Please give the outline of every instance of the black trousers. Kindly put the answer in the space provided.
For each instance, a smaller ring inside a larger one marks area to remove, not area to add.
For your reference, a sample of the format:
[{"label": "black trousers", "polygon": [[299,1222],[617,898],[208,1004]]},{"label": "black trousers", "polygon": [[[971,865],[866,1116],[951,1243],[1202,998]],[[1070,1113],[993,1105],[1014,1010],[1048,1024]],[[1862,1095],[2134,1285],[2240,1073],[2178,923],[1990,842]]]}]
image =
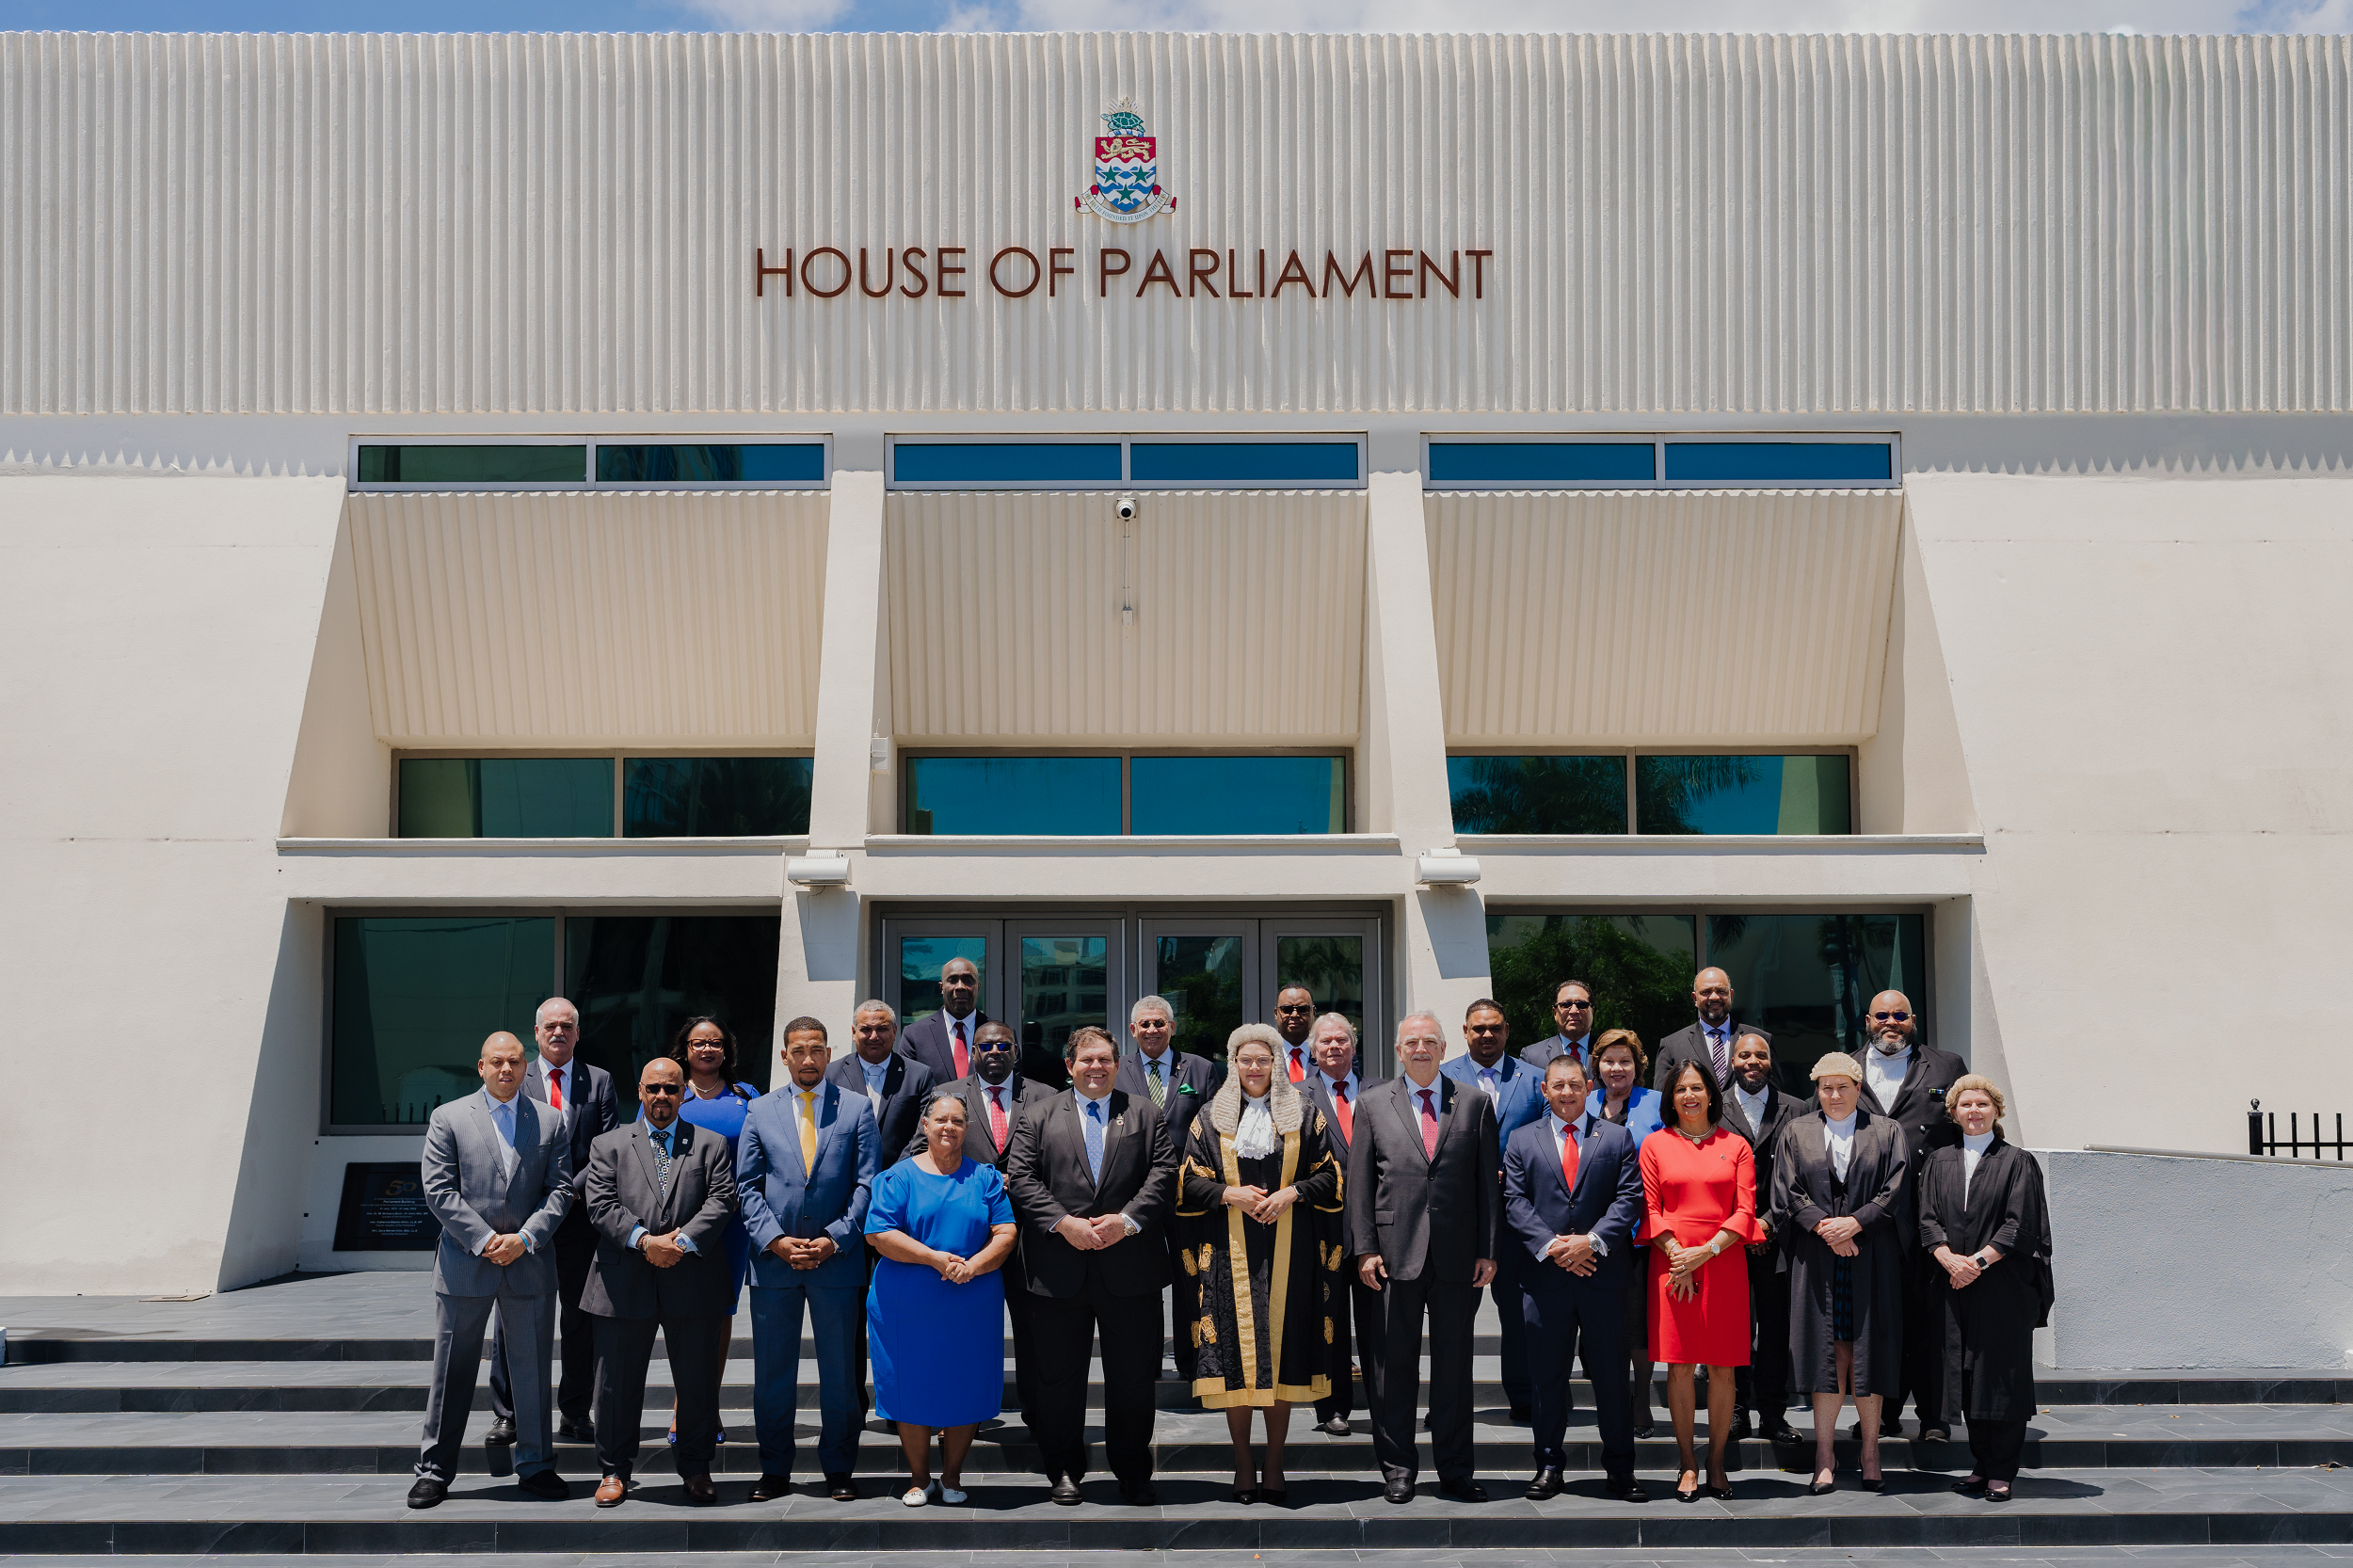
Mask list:
[{"label": "black trousers", "polygon": [[[1034,1324],[1031,1304],[1032,1298],[1022,1283],[1023,1273],[1017,1255],[1002,1267],[1006,1304],[1014,1348],[1016,1404],[1024,1427],[1030,1429],[1034,1441],[1037,1415],[1037,1351]],[[862,1322],[864,1315],[862,1305],[858,1315]]]},{"label": "black trousers", "polygon": [[1092,1285],[1075,1296],[1061,1299],[1032,1293],[1028,1310],[1037,1368],[1033,1432],[1047,1478],[1080,1480],[1086,1472],[1085,1408],[1089,1364],[1099,1336],[1103,1371],[1105,1451],[1111,1470],[1123,1484],[1142,1483],[1151,1478],[1156,1384],[1160,1365],[1161,1317],[1156,1296],[1119,1296]]},{"label": "black trousers", "polygon": [[678,1442],[673,1452],[680,1476],[708,1475],[715,1449],[719,1414],[713,1369],[728,1349],[730,1320],[724,1313],[656,1319],[592,1318],[598,1352],[594,1419],[601,1474],[629,1478],[637,1456],[651,1351],[657,1329],[664,1341],[677,1402]]},{"label": "black trousers", "polygon": [[[1577,1348],[1581,1340],[1588,1364],[1614,1368],[1626,1365],[1625,1296],[1616,1280],[1574,1281],[1554,1264],[1531,1264],[1523,1298],[1529,1329],[1528,1345],[1534,1461],[1540,1466],[1564,1464],[1563,1443],[1569,1406],[1570,1373]],[[1606,1377],[1593,1380],[1596,1416],[1606,1474],[1614,1481],[1631,1479],[1634,1460],[1631,1411],[1625,1379]],[[1558,1281],[1537,1273],[1538,1269],[1562,1275]]]},{"label": "black trousers", "polygon": [[1352,1358],[1364,1364],[1368,1399],[1380,1345],[1381,1300],[1379,1293],[1366,1288],[1352,1270],[1344,1297],[1333,1319],[1332,1396],[1315,1405],[1318,1423],[1352,1416],[1356,1409],[1355,1386],[1352,1369]]},{"label": "black trousers", "polygon": [[1629,1409],[1647,1421],[1652,1410],[1655,1365],[1649,1360],[1648,1326],[1649,1279],[1649,1251],[1646,1245],[1630,1248],[1632,1265],[1625,1284],[1624,1353],[1616,1360],[1614,1372],[1609,1363],[1598,1361],[1590,1344],[1583,1354],[1586,1376],[1597,1386],[1612,1375],[1624,1381]]},{"label": "black trousers", "polygon": [[1522,1298],[1523,1272],[1537,1266],[1526,1255],[1525,1248],[1507,1240],[1498,1249],[1497,1269],[1491,1289],[1497,1312],[1499,1329],[1500,1380],[1508,1406],[1516,1412],[1530,1407],[1530,1367],[1527,1327]]},{"label": "black trousers", "polygon": [[1466,1282],[1436,1283],[1427,1272],[1414,1280],[1389,1279],[1379,1292],[1381,1309],[1380,1352],[1369,1380],[1369,1398],[1374,1428],[1375,1449],[1385,1479],[1413,1480],[1418,1474],[1416,1417],[1419,1403],[1418,1368],[1424,1319],[1428,1321],[1432,1384],[1427,1416],[1436,1467],[1441,1481],[1471,1479],[1475,1473],[1471,1394],[1474,1322],[1480,1290]]},{"label": "black trousers", "polygon": [[2027,1432],[2026,1421],[1969,1417],[1967,1421],[1967,1438],[1973,1460],[1973,1472],[1989,1480],[2009,1481],[2016,1479]]},{"label": "black trousers", "polygon": [[1788,1275],[1773,1272],[1774,1254],[1749,1256],[1749,1286],[1753,1330],[1752,1365],[1735,1369],[1738,1407],[1756,1411],[1769,1431],[1787,1409],[1790,1297]]},{"label": "black trousers", "polygon": [[[567,1212],[553,1238],[560,1311],[557,1346],[559,1379],[553,1395],[556,1413],[561,1419],[587,1423],[595,1388],[595,1320],[581,1309],[581,1298],[595,1253],[595,1233],[583,1205],[577,1202]],[[494,1419],[514,1419],[510,1377],[504,1357],[503,1323],[494,1320],[488,1354],[490,1405]]]},{"label": "black trousers", "polygon": [[1949,1277],[1924,1256],[1914,1258],[1904,1278],[1901,1381],[1897,1395],[1883,1406],[1883,1421],[1894,1422],[1908,1397],[1912,1401],[1923,1431],[1946,1425],[1942,1406],[1945,1384],[1943,1355],[1945,1345],[1944,1295],[1950,1292]]}]

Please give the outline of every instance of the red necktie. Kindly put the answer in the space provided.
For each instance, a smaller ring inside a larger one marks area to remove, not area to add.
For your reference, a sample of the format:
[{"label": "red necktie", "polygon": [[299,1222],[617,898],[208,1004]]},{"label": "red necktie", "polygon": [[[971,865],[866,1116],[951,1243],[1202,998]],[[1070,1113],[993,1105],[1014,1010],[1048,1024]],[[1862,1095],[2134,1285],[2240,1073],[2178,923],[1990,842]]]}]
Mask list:
[{"label": "red necktie", "polygon": [[1001,1100],[1001,1086],[992,1086],[989,1090],[990,1098],[989,1111],[992,1136],[997,1149],[1001,1153],[1005,1145],[1007,1134],[1007,1118]]},{"label": "red necktie", "polygon": [[1343,1138],[1353,1143],[1353,1108],[1345,1080],[1333,1084],[1336,1113],[1341,1128]]},{"label": "red necktie", "polygon": [[1289,1074],[1290,1082],[1295,1085],[1304,1081],[1305,1070],[1303,1048],[1295,1045],[1290,1048]]},{"label": "red necktie", "polygon": [[953,1062],[956,1078],[969,1077],[969,1061],[964,1023],[959,1019],[953,1025]]},{"label": "red necktie", "polygon": [[1579,1161],[1579,1150],[1576,1127],[1571,1125],[1564,1128],[1561,1163],[1564,1190],[1573,1195]]},{"label": "red necktie", "polygon": [[1426,1157],[1433,1160],[1438,1139],[1438,1122],[1433,1101],[1433,1091],[1429,1088],[1417,1091],[1422,1102],[1421,1128]]},{"label": "red necktie", "polygon": [[563,1070],[560,1066],[550,1070],[548,1076],[548,1083],[550,1094],[550,1102],[552,1109],[560,1112],[564,1109]]}]

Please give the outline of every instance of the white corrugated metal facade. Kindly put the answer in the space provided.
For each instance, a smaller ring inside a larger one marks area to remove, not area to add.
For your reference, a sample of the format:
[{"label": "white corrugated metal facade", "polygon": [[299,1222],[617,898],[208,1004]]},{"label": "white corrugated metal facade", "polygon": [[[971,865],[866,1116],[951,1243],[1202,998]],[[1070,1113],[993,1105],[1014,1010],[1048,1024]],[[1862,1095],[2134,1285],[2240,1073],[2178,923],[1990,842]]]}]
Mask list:
[{"label": "white corrugated metal facade", "polygon": [[[469,412],[579,410],[1704,411],[2345,410],[2353,405],[2353,40],[2338,38],[983,36],[125,36],[0,34],[0,264],[11,275],[0,323],[0,411]],[[1487,298],[1406,306],[1354,300],[1095,300],[1081,252],[1078,296],[961,300],[754,298],[754,249],[968,246],[977,265],[1004,245],[1088,247],[1116,237],[1074,209],[1101,104],[1126,92],[1148,119],[1178,211],[1129,232],[1143,245],[1356,254],[1387,247],[1495,252]]]}]

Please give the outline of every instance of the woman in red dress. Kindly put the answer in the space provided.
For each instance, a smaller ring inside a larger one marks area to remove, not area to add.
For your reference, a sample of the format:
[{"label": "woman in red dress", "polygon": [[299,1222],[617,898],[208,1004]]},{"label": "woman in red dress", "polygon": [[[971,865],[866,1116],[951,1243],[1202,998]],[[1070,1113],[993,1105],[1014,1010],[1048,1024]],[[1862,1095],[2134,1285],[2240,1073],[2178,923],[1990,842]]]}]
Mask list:
[{"label": "woman in red dress", "polygon": [[1680,1453],[1677,1498],[1693,1502],[1701,1491],[1694,1457],[1695,1366],[1709,1367],[1707,1493],[1721,1501],[1732,1496],[1722,1461],[1735,1410],[1734,1368],[1750,1363],[1751,1328],[1746,1245],[1757,1240],[1753,1158],[1748,1141],[1721,1128],[1722,1093],[1705,1067],[1693,1063],[1679,1071],[1668,1089],[1669,1113],[1663,1129],[1641,1143],[1639,1160],[1646,1198],[1645,1234],[1651,1239],[1650,1336],[1652,1359],[1669,1365],[1669,1405]]}]

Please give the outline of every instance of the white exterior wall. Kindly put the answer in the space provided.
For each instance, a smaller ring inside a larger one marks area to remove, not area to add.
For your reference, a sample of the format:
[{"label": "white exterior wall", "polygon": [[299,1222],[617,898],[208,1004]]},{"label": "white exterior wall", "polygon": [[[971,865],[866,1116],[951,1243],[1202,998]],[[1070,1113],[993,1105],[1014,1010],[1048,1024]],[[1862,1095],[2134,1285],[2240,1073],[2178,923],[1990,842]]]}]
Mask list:
[{"label": "white exterior wall", "polygon": [[[2325,607],[2353,508],[2353,42],[2344,39],[880,38],[214,38],[0,35],[0,936],[25,1042],[101,1036],[143,1160],[90,1176],[114,1225],[60,1227],[33,1194],[0,1201],[0,1263],[24,1290],[186,1290],[326,1264],[340,1163],[413,1147],[413,1134],[319,1140],[326,923],[337,906],[781,910],[778,1012],[838,1018],[878,984],[872,915],[958,901],[1020,912],[1148,897],[1273,913],[1301,897],[1385,913],[1389,1017],[1484,992],[1489,910],[1649,904],[1931,911],[1932,1034],[2014,1088],[2012,1128],[2037,1144],[2236,1147],[2242,1102],[2348,1109],[2353,1072],[2301,1006],[2340,921],[2353,648]],[[984,744],[1054,741],[1349,746],[1357,832],[1335,840],[940,840],[897,837],[898,743]],[[807,840],[441,844],[384,839],[398,746],[811,746],[812,822]],[[1112,626],[1103,498],[890,498],[881,471],[889,434],[1231,431],[1366,433],[1371,479],[1363,493],[1168,498],[1164,506],[1239,579],[1160,539],[1164,621]],[[1454,839],[1442,766],[1446,744],[1853,744],[1860,834],[1848,840]],[[1899,434],[1902,493],[1431,499],[1420,486],[1423,432],[1796,430]],[[347,443],[358,435],[740,434],[747,427],[831,435],[828,496],[346,497]],[[1097,299],[1090,266],[1105,244],[1149,249],[1494,249],[1483,299]],[[966,299],[753,297],[752,248],[967,245]],[[1146,115],[1178,213],[1122,231],[1071,212],[1102,102],[1126,91]],[[909,619],[946,602],[952,549],[893,552],[916,527],[997,529],[1020,639],[985,651]],[[1061,297],[999,298],[981,269],[1006,244],[1079,250]],[[1121,680],[1058,708],[978,652],[1079,660]],[[1475,890],[1418,888],[1415,857],[1456,846],[1482,863]],[[848,891],[791,892],[784,857],[846,856]],[[1689,605],[1741,623],[1716,644],[1673,634]],[[565,637],[586,619],[632,650],[602,664]],[[1221,691],[1176,690],[1170,670],[1220,660]],[[1257,624],[1316,591],[1314,631]],[[39,1136],[21,1101],[0,1132]]]}]

